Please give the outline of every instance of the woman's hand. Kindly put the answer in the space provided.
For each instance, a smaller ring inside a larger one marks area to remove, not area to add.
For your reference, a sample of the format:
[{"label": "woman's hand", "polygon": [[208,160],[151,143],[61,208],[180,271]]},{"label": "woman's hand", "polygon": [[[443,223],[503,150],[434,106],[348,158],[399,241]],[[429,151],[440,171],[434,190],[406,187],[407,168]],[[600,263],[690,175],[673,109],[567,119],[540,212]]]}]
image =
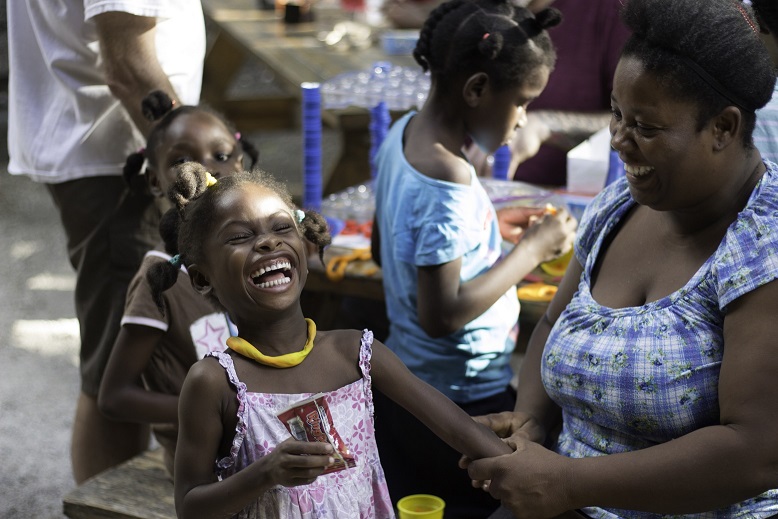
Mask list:
[{"label": "woman's hand", "polygon": [[[543,429],[530,414],[518,412],[507,411],[499,413],[472,417],[475,421],[488,427],[507,444],[514,448],[518,442],[526,440],[541,443],[545,440],[545,433]],[[460,468],[467,469],[472,461],[468,456],[462,456],[459,462]],[[479,480],[473,480],[472,485],[476,488],[488,488],[489,481]]]},{"label": "woman's hand", "polygon": [[534,519],[551,518],[574,508],[568,501],[566,476],[569,465],[573,460],[557,454],[534,442],[528,440],[515,433],[510,440],[516,450],[513,454],[471,461],[467,471],[473,481],[484,481],[483,488],[513,513],[517,519]]},{"label": "woman's hand", "polygon": [[334,462],[333,453],[333,447],[327,443],[319,442],[303,442],[290,438],[277,445],[275,449],[264,459],[266,470],[276,484],[288,487],[310,484],[329,466]]},{"label": "woman's hand", "polygon": [[541,443],[545,440],[545,433],[543,429],[532,416],[526,413],[511,411],[473,417],[474,420],[488,427],[506,442],[510,444],[514,437],[519,437],[525,440]]}]

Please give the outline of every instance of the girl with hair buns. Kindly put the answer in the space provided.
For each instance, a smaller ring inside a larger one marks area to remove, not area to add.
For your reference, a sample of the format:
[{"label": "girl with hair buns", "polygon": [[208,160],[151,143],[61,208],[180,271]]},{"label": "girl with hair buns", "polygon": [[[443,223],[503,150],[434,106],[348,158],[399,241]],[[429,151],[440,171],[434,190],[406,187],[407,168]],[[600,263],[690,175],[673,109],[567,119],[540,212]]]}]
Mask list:
[{"label": "girl with hair buns", "polygon": [[625,163],[626,176],[611,184],[589,204],[581,220],[573,258],[545,317],[534,331],[521,370],[515,411],[481,418],[516,448],[515,455],[470,462],[469,474],[519,518],[547,518],[575,508],[592,518],[692,517],[697,518],[778,518],[778,356],[776,352],[778,291],[778,166],[762,158],[752,139],[756,111],[770,99],[776,76],[749,7],[733,0],[626,0],[621,16],[632,32],[616,69],[612,94],[611,143]]},{"label": "girl with hair buns", "polygon": [[[241,336],[229,338],[227,351],[210,353],[191,368],[182,387],[179,408],[179,434],[175,462],[175,500],[178,517],[203,519],[212,517],[271,518],[304,517],[353,519],[394,517],[373,435],[372,388],[377,389],[415,415],[456,450],[477,458],[508,453],[511,449],[487,428],[472,420],[443,395],[411,374],[398,358],[366,330],[317,330],[314,322],[304,316],[299,299],[307,278],[308,241],[322,251],[331,242],[325,219],[316,212],[296,210],[286,189],[264,172],[256,171],[215,180],[200,166],[183,168],[171,191],[180,211],[178,252],[196,290],[226,310]],[[292,436],[278,416],[289,406],[322,393],[331,421],[343,445],[355,459],[353,468],[324,473],[342,450],[334,451],[331,443],[299,441]],[[161,280],[173,266],[159,263],[153,275]],[[155,284],[162,291],[168,283]]]},{"label": "girl with hair buns", "polygon": [[[373,256],[382,266],[389,324],[387,344],[413,372],[457,403],[469,414],[481,414],[513,409],[515,394],[510,385],[512,374],[509,362],[516,344],[519,310],[516,285],[539,264],[570,250],[576,222],[563,208],[553,215],[536,208],[520,211],[512,241],[518,242],[509,253],[502,255],[502,240],[495,210],[461,146],[468,140],[489,154],[508,141],[526,120],[526,106],[543,91],[556,57],[546,29],[560,22],[559,12],[553,9],[542,9],[535,15],[511,2],[495,0],[451,0],[438,6],[424,23],[413,57],[432,76],[429,97],[420,111],[407,114],[393,125],[377,156],[376,209],[373,236]],[[485,517],[500,504],[472,486],[458,466],[459,455],[424,429],[410,414],[381,398],[377,403],[377,438],[393,500],[415,493],[433,493],[445,499],[447,517]],[[537,223],[528,227],[531,218],[539,218]]]},{"label": "girl with hair buns", "polygon": [[[177,435],[177,413],[178,395],[185,376],[191,365],[209,351],[224,348],[224,340],[230,335],[229,324],[222,310],[200,297],[192,288],[185,268],[176,269],[171,277],[176,286],[157,301],[152,295],[152,289],[146,280],[146,273],[157,264],[169,262],[177,253],[177,223],[173,212],[165,215],[159,225],[163,243],[147,252],[139,269],[129,284],[120,330],[109,358],[98,396],[98,405],[103,415],[116,420],[149,424],[164,453],[165,464],[171,476]],[[124,169],[125,176],[131,184],[144,177],[161,210],[171,209],[172,205],[167,196],[168,187],[175,181],[178,165],[192,161],[202,164],[217,178],[242,171],[244,152],[251,156],[251,165],[257,161],[257,150],[238,136],[232,126],[220,115],[205,107],[195,106],[176,107],[169,96],[163,92],[154,92],[143,100],[142,111],[149,119],[158,121],[150,133],[145,149],[129,156]],[[144,161],[147,165],[145,175],[140,175]]]}]

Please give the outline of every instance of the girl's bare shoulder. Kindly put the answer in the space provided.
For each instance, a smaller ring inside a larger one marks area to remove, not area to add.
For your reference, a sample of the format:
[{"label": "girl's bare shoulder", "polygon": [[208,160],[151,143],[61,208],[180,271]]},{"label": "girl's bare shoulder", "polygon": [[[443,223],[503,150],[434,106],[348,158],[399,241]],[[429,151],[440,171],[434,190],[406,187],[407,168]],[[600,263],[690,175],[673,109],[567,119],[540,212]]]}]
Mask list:
[{"label": "girl's bare shoulder", "polygon": [[364,331],[355,329],[337,329],[335,330],[321,331],[317,332],[317,338],[323,344],[330,348],[334,348],[339,350],[348,351],[354,348],[358,351],[361,343],[361,339]]},{"label": "girl's bare shoulder", "polygon": [[471,180],[471,167],[467,161],[462,157],[454,154],[440,145],[436,145],[426,149],[423,153],[417,153],[407,157],[408,161],[414,169],[426,176],[438,180],[467,185],[469,185]]}]

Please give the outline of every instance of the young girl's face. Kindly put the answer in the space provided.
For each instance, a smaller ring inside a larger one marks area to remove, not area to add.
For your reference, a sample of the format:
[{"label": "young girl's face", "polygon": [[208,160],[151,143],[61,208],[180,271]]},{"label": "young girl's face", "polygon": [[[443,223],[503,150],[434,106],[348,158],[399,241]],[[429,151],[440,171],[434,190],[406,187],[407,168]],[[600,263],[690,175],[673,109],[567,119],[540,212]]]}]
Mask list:
[{"label": "young girl's face", "polygon": [[543,66],[538,69],[531,79],[518,86],[495,91],[492,87],[486,88],[476,110],[468,125],[468,133],[475,143],[485,152],[492,153],[501,146],[510,142],[513,138],[516,131],[527,122],[526,110],[529,103],[540,95],[547,83],[550,71],[548,67]]},{"label": "young girl's face", "polygon": [[166,130],[155,150],[154,163],[149,165],[149,181],[163,194],[167,193],[170,185],[175,181],[176,175],[175,166],[188,161],[198,162],[216,177],[231,175],[242,170],[243,153],[239,142],[220,119],[209,113],[202,111],[194,111],[177,117]]},{"label": "young girl's face", "polygon": [[205,273],[216,296],[238,325],[243,319],[256,319],[257,309],[280,310],[298,303],[300,294],[307,278],[307,262],[305,245],[289,206],[271,190],[265,187],[249,183],[240,186],[224,194],[216,204],[215,223],[203,246],[205,264],[199,270]]}]

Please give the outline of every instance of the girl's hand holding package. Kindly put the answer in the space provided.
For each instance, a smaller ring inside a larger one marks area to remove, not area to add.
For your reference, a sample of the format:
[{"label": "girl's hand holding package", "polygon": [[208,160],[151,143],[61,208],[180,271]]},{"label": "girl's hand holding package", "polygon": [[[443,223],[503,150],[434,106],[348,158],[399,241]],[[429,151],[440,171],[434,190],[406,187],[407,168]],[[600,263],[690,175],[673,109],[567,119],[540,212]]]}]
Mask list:
[{"label": "girl's hand holding package", "polygon": [[265,459],[266,468],[277,484],[289,487],[310,484],[329,466],[334,462],[332,446],[326,443],[298,441],[292,437],[278,444]]}]

